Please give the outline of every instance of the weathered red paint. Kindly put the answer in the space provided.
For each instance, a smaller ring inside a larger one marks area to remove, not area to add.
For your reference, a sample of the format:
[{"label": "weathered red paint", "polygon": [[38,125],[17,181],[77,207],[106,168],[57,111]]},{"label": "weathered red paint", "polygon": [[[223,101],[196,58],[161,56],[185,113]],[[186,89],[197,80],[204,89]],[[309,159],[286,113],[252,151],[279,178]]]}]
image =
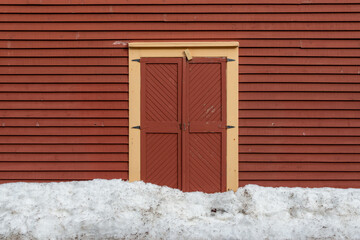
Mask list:
[{"label": "weathered red paint", "polygon": [[185,58],[141,58],[141,171],[141,178],[145,181],[181,189],[185,191],[195,191],[214,192],[225,191],[226,187],[226,58],[195,58],[185,63]]},{"label": "weathered red paint", "polygon": [[182,96],[183,58],[141,58],[141,135],[141,179],[145,181],[161,185],[165,185],[175,188],[182,188],[181,163],[182,153],[181,134]]},{"label": "weathered red paint", "polygon": [[186,177],[185,190],[190,191],[218,192],[226,190],[226,58],[194,58],[186,63],[185,85],[184,97],[185,95],[183,122],[187,123],[188,129],[184,134],[185,142],[184,140],[185,150],[184,167],[185,171],[184,176]]},{"label": "weathered red paint", "polygon": [[[0,182],[23,181],[44,181],[75,180],[97,178],[127,178],[128,144],[128,57],[127,43],[137,41],[238,41],[240,46],[239,53],[239,124],[240,128],[239,181],[240,186],[251,183],[267,186],[340,187],[360,187],[358,173],[360,134],[359,93],[359,21],[360,17],[358,0],[311,0],[312,4],[303,4],[303,0],[194,0],[191,4],[178,0],[135,0],[131,2],[123,0],[55,0],[31,0],[3,0],[0,4],[0,128]],[[97,164],[86,167],[86,162]]]}]

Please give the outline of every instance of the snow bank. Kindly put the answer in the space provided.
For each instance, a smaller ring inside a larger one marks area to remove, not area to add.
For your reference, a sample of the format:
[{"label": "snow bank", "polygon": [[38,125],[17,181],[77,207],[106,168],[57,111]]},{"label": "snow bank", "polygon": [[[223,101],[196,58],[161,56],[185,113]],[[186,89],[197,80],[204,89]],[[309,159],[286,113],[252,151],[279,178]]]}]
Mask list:
[{"label": "snow bank", "polygon": [[360,189],[336,189],[268,188],[251,185],[239,189],[236,193],[230,192],[214,194],[206,194],[198,192],[186,193],[173,189],[140,182],[130,183],[119,180],[96,180],[85,182],[53,183],[13,183],[0,185],[0,239],[145,239],[360,239]]}]

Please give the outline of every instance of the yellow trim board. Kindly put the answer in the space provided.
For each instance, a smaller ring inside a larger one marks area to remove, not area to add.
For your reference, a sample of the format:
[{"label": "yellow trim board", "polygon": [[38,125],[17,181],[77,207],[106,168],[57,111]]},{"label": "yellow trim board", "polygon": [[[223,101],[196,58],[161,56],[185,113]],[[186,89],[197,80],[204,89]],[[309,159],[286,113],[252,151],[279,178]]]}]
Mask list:
[{"label": "yellow trim board", "polygon": [[140,125],[140,66],[139,62],[131,61],[134,59],[139,59],[143,57],[185,57],[184,51],[191,51],[192,57],[225,57],[236,60],[227,63],[226,81],[227,91],[227,125],[231,125],[236,127],[227,130],[227,134],[226,163],[227,167],[226,172],[227,190],[231,190],[236,191],[238,187],[238,42],[138,42],[134,43],[129,43],[129,181],[140,181],[140,131],[131,127]]},{"label": "yellow trim board", "polygon": [[208,48],[213,47],[217,48],[222,47],[238,47],[240,43],[236,42],[132,42],[134,43],[129,43],[129,48],[157,48],[155,47],[164,48],[170,48],[168,47],[176,48],[181,47],[179,48],[194,47],[204,47]]}]

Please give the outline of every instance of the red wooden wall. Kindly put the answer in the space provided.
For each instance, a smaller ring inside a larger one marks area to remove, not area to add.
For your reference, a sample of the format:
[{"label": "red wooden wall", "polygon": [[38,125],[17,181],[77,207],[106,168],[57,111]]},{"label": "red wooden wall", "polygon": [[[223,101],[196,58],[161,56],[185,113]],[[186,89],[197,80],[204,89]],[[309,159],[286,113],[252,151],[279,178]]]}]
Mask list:
[{"label": "red wooden wall", "polygon": [[171,0],[137,0],[131,1],[115,0],[1,0],[0,8],[0,182],[19,181],[76,180],[99,178],[128,178],[128,54],[127,43],[131,41],[240,41],[239,89],[240,140],[239,151],[239,186],[251,183],[269,186],[307,186],[360,187],[360,92],[360,0],[197,0],[191,1]]}]

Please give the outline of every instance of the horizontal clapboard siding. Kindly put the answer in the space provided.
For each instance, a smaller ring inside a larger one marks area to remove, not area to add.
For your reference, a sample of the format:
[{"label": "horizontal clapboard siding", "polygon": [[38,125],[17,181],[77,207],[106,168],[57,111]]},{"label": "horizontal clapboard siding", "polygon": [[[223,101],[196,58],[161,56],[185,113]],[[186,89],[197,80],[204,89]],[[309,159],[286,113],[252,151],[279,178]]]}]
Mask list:
[{"label": "horizontal clapboard siding", "polygon": [[128,178],[128,42],[139,41],[239,41],[239,185],[258,184],[266,186],[339,187],[360,187],[360,93],[360,0],[240,0],[196,0],[192,1],[144,0],[127,1],[117,0],[55,0],[2,0],[0,7],[0,182],[27,181],[56,181],[83,180],[95,178]]}]

